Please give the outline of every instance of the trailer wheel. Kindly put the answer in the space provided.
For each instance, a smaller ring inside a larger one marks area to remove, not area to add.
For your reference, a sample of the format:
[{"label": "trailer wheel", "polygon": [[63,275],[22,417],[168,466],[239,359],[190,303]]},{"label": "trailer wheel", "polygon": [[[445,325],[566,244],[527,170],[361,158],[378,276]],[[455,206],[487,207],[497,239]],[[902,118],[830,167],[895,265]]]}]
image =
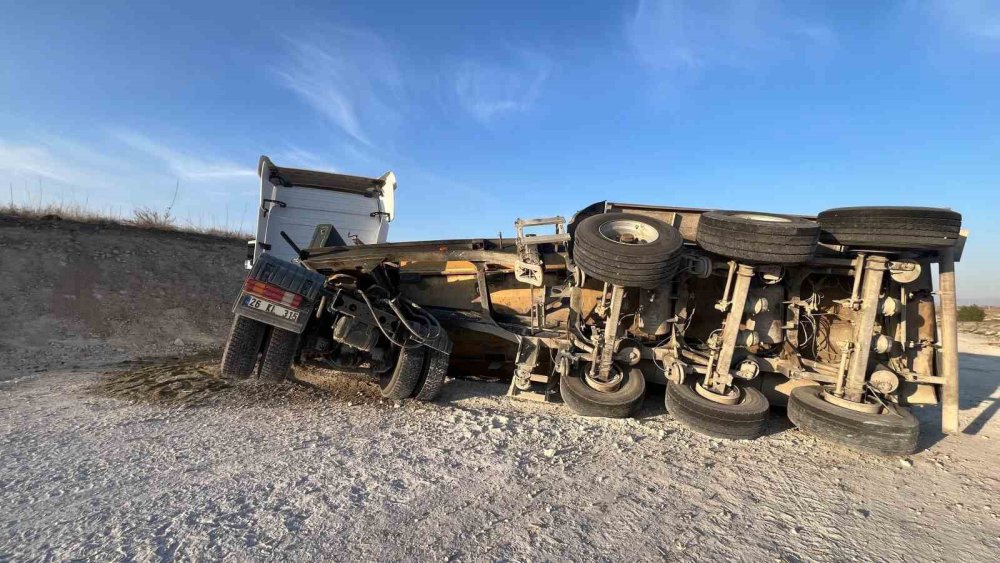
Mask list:
[{"label": "trailer wheel", "polygon": [[832,404],[823,398],[823,388],[819,386],[803,386],[792,390],[787,409],[788,417],[797,428],[819,438],[833,442],[861,452],[887,456],[909,455],[916,451],[919,434],[919,422],[909,410],[893,405],[882,413],[865,413],[851,410]]},{"label": "trailer wheel", "polygon": [[822,231],[821,236],[824,241],[853,247],[927,249],[952,247],[958,240],[961,228],[961,214],[948,209],[917,207],[884,207],[854,207],[830,209],[819,214],[818,221]]},{"label": "trailer wheel", "polygon": [[421,345],[411,348],[405,347],[401,348],[395,365],[390,374],[383,374],[380,378],[381,393],[383,397],[396,400],[401,400],[411,397],[419,384],[424,365],[425,356],[427,352],[427,348]]},{"label": "trailer wheel", "polygon": [[578,266],[591,277],[611,284],[632,287],[654,288],[674,278],[680,263],[683,238],[677,229],[658,219],[639,215],[620,213],[591,215],[579,223],[574,231],[573,246],[573,257]]},{"label": "trailer wheel", "polygon": [[443,386],[449,363],[450,355],[439,351],[427,348],[427,350],[422,380],[414,397],[417,401],[433,401],[440,393]]},{"label": "trailer wheel", "polygon": [[760,391],[751,387],[735,387],[742,394],[737,403],[731,405],[714,402],[698,394],[693,387],[694,383],[680,384],[668,381],[666,388],[665,401],[668,412],[686,426],[702,434],[721,439],[753,439],[762,435],[766,431],[769,414],[769,403]]},{"label": "trailer wheel", "polygon": [[259,369],[258,378],[263,381],[273,383],[279,383],[286,380],[298,348],[300,334],[272,326],[271,333],[265,346]]},{"label": "trailer wheel", "polygon": [[222,358],[221,373],[223,377],[234,379],[247,379],[252,373],[259,354],[262,340],[266,327],[264,323],[236,314],[233,324]]},{"label": "trailer wheel", "polygon": [[645,380],[640,370],[635,368],[621,369],[616,366],[623,378],[619,386],[615,391],[605,391],[594,388],[587,382],[584,373],[587,369],[580,369],[575,373],[560,377],[559,387],[562,399],[570,409],[581,416],[594,417],[625,418],[634,414],[642,404],[645,391]]},{"label": "trailer wheel", "polygon": [[752,263],[793,264],[807,262],[814,254],[819,234],[819,226],[815,222],[800,218],[752,212],[738,212],[710,211],[700,216],[696,238],[699,245],[706,250],[725,257]]}]

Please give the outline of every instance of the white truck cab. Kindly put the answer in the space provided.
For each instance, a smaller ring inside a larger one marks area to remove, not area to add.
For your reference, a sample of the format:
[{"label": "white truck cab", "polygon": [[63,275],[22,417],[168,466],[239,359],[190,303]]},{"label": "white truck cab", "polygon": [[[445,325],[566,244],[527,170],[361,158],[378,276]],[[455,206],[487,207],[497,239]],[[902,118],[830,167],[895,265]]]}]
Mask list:
[{"label": "white truck cab", "polygon": [[324,246],[351,246],[386,242],[389,224],[394,217],[395,175],[390,171],[377,178],[372,178],[276,166],[267,156],[261,156],[257,170],[260,181],[260,196],[255,239],[249,242],[246,266],[249,270],[263,252],[294,263],[299,259],[297,253],[281,236],[282,231],[300,248]]}]

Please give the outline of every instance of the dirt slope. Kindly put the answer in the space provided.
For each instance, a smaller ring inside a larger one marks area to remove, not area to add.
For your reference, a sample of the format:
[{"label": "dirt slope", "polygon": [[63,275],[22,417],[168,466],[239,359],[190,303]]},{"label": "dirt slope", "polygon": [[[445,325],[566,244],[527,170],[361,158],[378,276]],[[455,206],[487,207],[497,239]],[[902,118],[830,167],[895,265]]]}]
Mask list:
[{"label": "dirt slope", "polygon": [[0,380],[53,367],[91,366],[133,357],[193,351],[219,347],[229,328],[229,309],[245,273],[242,267],[246,241],[184,233],[147,230],[118,225],[101,225],[59,221],[42,221],[0,217],[0,304],[0,328]]}]

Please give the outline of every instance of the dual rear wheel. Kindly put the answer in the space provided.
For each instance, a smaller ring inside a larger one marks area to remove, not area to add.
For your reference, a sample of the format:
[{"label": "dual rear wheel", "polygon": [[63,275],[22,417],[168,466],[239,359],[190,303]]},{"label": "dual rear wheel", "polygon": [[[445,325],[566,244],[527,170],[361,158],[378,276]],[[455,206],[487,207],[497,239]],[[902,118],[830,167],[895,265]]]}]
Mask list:
[{"label": "dual rear wheel", "polygon": [[274,327],[253,319],[236,315],[223,355],[221,370],[223,377],[239,380],[247,379],[254,375],[254,368],[257,368],[256,376],[260,380],[273,383],[284,381],[288,375],[298,348],[299,337],[297,333]]},{"label": "dual rear wheel", "polygon": [[[234,320],[230,335],[224,350],[221,366],[222,377],[238,380],[246,380],[255,375],[259,380],[270,383],[279,383],[287,380],[298,349],[300,337],[297,333],[270,326],[258,321],[237,315]],[[422,401],[432,401],[440,394],[448,368],[449,354],[421,345],[410,345],[399,350],[394,368],[379,378],[381,393],[384,397],[398,400],[410,398]]]},{"label": "dual rear wheel", "polygon": [[438,397],[443,386],[448,367],[449,354],[426,346],[410,343],[400,349],[394,369],[380,376],[379,383],[383,397],[395,400],[412,399],[420,401],[432,401]]}]

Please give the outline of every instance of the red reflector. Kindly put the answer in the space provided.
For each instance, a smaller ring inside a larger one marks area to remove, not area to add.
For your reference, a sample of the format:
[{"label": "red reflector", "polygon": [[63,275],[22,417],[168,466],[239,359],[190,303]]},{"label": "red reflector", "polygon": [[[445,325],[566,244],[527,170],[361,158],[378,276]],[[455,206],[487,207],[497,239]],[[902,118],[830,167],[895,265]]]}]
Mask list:
[{"label": "red reflector", "polygon": [[290,292],[288,292],[276,286],[257,280],[247,279],[244,285],[244,290],[248,292],[278,303],[287,304],[294,308],[298,308],[304,300],[303,296]]}]

